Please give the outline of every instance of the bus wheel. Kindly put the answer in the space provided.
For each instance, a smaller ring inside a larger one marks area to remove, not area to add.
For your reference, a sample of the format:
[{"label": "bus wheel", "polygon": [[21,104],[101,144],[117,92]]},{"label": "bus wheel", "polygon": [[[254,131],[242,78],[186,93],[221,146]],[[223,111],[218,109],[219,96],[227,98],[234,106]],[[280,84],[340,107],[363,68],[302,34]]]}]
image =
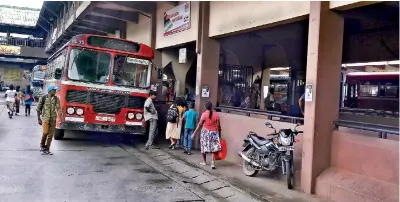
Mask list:
[{"label": "bus wheel", "polygon": [[56,140],[62,140],[64,137],[64,130],[62,129],[55,129],[55,133],[54,138]]}]

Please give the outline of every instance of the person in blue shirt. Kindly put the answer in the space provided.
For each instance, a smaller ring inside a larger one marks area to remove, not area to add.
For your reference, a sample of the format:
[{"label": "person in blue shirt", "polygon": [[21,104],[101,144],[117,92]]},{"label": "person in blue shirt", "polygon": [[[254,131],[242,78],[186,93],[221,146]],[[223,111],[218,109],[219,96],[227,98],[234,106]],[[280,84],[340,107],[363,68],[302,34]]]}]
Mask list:
[{"label": "person in blue shirt", "polygon": [[24,96],[25,110],[25,116],[30,116],[31,106],[34,100],[30,85],[28,85],[24,92]]},{"label": "person in blue shirt", "polygon": [[198,113],[194,110],[194,103],[190,103],[189,108],[190,109],[183,114],[183,119],[187,120],[186,121],[185,123],[184,136],[184,142],[183,140],[184,148],[184,153],[191,155],[192,139],[191,137],[193,133],[199,118],[199,117]]}]

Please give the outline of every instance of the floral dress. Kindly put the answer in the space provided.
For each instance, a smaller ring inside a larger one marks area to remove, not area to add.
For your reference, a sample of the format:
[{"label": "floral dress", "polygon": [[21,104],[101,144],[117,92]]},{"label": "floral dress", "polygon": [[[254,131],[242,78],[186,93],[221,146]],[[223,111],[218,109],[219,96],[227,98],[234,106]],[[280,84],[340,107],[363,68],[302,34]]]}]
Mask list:
[{"label": "floral dress", "polygon": [[217,113],[218,112],[213,112],[210,120],[209,115],[209,111],[207,111],[202,114],[201,118],[204,122],[200,137],[200,141],[201,153],[212,153],[216,152],[221,151],[220,135],[217,128],[218,128],[219,117]]}]

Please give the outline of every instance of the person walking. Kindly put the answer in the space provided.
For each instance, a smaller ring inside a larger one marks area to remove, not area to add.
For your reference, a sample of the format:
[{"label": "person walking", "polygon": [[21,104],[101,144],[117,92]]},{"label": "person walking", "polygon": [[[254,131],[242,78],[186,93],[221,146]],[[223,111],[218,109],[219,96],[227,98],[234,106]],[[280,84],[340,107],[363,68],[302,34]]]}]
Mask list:
[{"label": "person walking", "polygon": [[180,138],[180,131],[178,127],[179,121],[180,123],[179,112],[176,103],[176,101],[174,101],[174,102],[170,107],[168,110],[166,119],[167,119],[166,135],[166,139],[169,139],[171,143],[169,147],[169,149],[175,149],[175,146],[177,142]]},{"label": "person walking", "polygon": [[179,131],[180,138],[178,138],[179,140],[177,142],[176,147],[182,147],[183,143],[183,132],[182,127],[183,121],[182,116],[183,118],[183,114],[186,110],[186,102],[184,98],[182,97],[177,97],[176,100],[179,117],[178,128],[177,130]]},{"label": "person walking", "polygon": [[196,126],[196,124],[198,121],[199,117],[198,113],[194,110],[194,103],[190,103],[189,108],[190,109],[183,114],[183,119],[185,119],[184,139],[183,141],[184,149],[184,153],[191,155],[192,141],[192,135]]},{"label": "person walking", "polygon": [[24,92],[25,111],[25,116],[30,116],[31,106],[32,105],[34,100],[30,85],[27,85],[27,87],[25,91]]},{"label": "person walking", "polygon": [[145,146],[145,148],[146,150],[151,148],[152,149],[156,149],[160,148],[154,145],[153,145],[157,130],[158,114],[156,109],[154,105],[154,101],[156,97],[156,92],[154,91],[150,91],[149,96],[145,102],[144,107],[144,117],[145,121],[149,123],[149,131],[148,140]]},{"label": "person walking", "polygon": [[211,102],[207,102],[205,105],[206,110],[201,116],[200,121],[192,135],[192,140],[202,127],[200,138],[200,146],[203,159],[202,165],[206,165],[206,153],[212,153],[211,169],[215,169],[215,158],[216,152],[221,151],[220,135],[221,133],[220,121],[219,116],[217,112],[213,111],[213,107]]},{"label": "person walking", "polygon": [[13,85],[10,85],[9,87],[9,91],[8,89],[5,94],[6,98],[6,104],[8,111],[9,118],[12,119],[13,114],[14,112],[15,102],[17,93],[16,92]]},{"label": "person walking", "polygon": [[15,105],[15,115],[17,116],[19,113],[20,106],[22,103],[23,97],[23,93],[21,91],[20,86],[17,86],[16,89]]},{"label": "person walking", "polygon": [[42,154],[53,155],[50,151],[51,142],[55,132],[56,123],[57,117],[63,116],[61,111],[60,102],[55,92],[59,89],[55,86],[48,86],[48,94],[42,97],[39,102],[37,108],[38,123],[43,126],[42,127],[43,132],[40,144],[40,151]]}]

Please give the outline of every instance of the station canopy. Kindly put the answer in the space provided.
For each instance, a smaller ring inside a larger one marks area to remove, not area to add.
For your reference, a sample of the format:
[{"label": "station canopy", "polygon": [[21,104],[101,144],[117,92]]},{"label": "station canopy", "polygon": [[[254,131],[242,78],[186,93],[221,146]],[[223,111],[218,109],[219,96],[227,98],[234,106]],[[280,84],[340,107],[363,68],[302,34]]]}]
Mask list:
[{"label": "station canopy", "polygon": [[[26,1],[21,1],[25,3],[23,4],[19,3],[20,4],[14,3],[15,4],[10,3],[7,5],[3,5],[6,3],[2,3],[2,5],[0,5],[0,25],[18,26],[25,27],[35,27],[37,23],[43,1],[42,2],[34,1],[30,2]],[[25,8],[23,5],[25,4]]]}]

